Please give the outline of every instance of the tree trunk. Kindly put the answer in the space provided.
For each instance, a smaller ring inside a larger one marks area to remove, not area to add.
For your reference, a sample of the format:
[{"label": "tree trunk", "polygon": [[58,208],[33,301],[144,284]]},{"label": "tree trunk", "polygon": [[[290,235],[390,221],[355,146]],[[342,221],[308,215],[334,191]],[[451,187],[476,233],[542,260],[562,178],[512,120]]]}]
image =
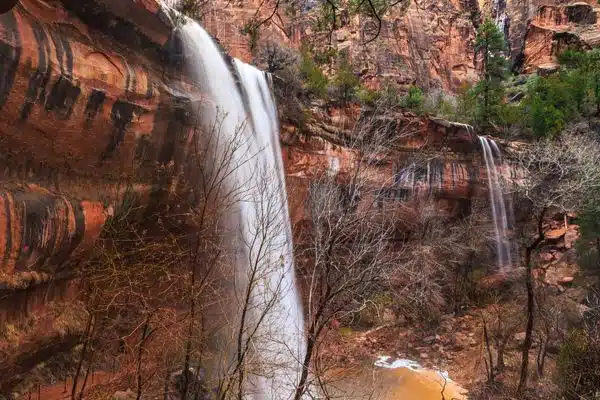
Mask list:
[{"label": "tree trunk", "polygon": [[164,386],[163,391],[164,389],[164,395],[163,400],[169,400],[169,379],[170,375],[168,366],[166,362],[165,363],[165,371],[164,382]]},{"label": "tree trunk", "polygon": [[494,367],[493,360],[489,338],[487,327],[487,324],[482,313],[483,330],[484,336],[484,344],[486,348],[487,352],[488,358],[485,365],[488,365],[488,383],[492,383],[494,380]]},{"label": "tree trunk", "polygon": [[527,295],[527,320],[524,345],[523,347],[519,382],[517,390],[518,395],[522,394],[527,384],[529,360],[529,354],[531,347],[534,322],[534,317],[535,298],[531,259],[533,252],[540,245],[544,238],[542,224],[546,209],[544,208],[538,217],[537,222],[537,226],[538,230],[536,239],[526,248],[524,261],[525,265],[525,280]]},{"label": "tree trunk", "polygon": [[142,365],[143,355],[145,344],[150,334],[150,321],[152,317],[151,313],[146,319],[144,325],[141,339],[138,350],[137,363],[136,373],[137,377],[137,393],[136,400],[140,400],[142,395]]},{"label": "tree trunk", "polygon": [[596,263],[598,268],[600,268],[600,238],[596,238],[596,252],[597,250],[596,259]]},{"label": "tree trunk", "polygon": [[74,400],[76,399],[77,389],[79,377],[81,373],[83,365],[84,359],[85,359],[91,335],[91,331],[92,329],[94,316],[90,313],[86,326],[84,342],[82,348],[80,357],[75,375],[73,378],[73,382],[71,392],[71,399]]},{"label": "tree trunk", "polygon": [[182,399],[186,399],[189,385],[189,375],[192,345],[192,340],[194,328],[195,312],[195,308],[196,304],[195,299],[196,270],[196,264],[195,259],[191,267],[190,286],[190,294],[189,305],[190,309],[188,335],[185,350],[185,356],[183,372],[184,374],[184,384],[182,392]]},{"label": "tree trunk", "polygon": [[507,344],[507,340],[506,339],[502,339],[498,344],[497,349],[497,354],[496,369],[499,371],[503,371],[505,368],[504,356],[505,350]]},{"label": "tree trunk", "polygon": [[82,386],[79,396],[79,400],[83,400],[84,393],[86,388],[91,369],[92,369],[93,359],[92,361],[93,355],[93,349],[92,351],[92,355],[88,361],[88,365]]},{"label": "tree trunk", "polygon": [[538,349],[537,360],[536,358],[537,364],[537,371],[538,377],[543,377],[544,373],[544,368],[545,360],[547,353],[547,349],[548,339],[547,337],[542,339],[540,342],[540,348]]},{"label": "tree trunk", "polygon": [[312,334],[308,336],[306,352],[302,367],[302,371],[300,380],[295,393],[294,400],[301,400],[303,395],[306,390],[306,386],[308,378],[309,371],[309,367],[311,362],[312,355],[316,342],[316,335]]}]

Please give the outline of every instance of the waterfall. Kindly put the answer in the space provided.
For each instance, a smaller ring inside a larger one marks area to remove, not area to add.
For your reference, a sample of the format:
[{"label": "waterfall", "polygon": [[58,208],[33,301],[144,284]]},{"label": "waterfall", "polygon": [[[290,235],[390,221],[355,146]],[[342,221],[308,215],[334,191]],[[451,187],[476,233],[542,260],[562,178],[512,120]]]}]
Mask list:
[{"label": "waterfall", "polygon": [[441,192],[443,188],[444,176],[444,165],[438,158],[425,161],[424,165],[417,165],[414,161],[402,168],[398,168],[394,178],[395,185],[399,188],[405,189],[410,193],[412,197],[418,197],[422,195],[427,196],[435,192]]},{"label": "waterfall", "polygon": [[502,32],[507,43],[509,43],[509,36],[508,38],[510,28],[509,23],[509,18],[507,14],[507,7],[506,0],[493,0],[492,9],[492,15],[499,30]]},{"label": "waterfall", "polygon": [[[481,145],[487,174],[489,194],[496,241],[496,247],[497,265],[502,272],[513,263],[509,233],[509,221],[507,215],[507,209],[504,198],[499,175],[499,166],[502,162],[501,152],[494,140],[485,137],[479,136],[479,141]],[[512,209],[508,211],[512,216]]]},{"label": "waterfall", "polygon": [[188,76],[199,84],[204,98],[199,100],[202,125],[206,127],[220,119],[221,127],[219,136],[220,150],[226,152],[231,150],[228,146],[235,141],[235,134],[241,132],[242,141],[236,142],[240,148],[235,150],[234,163],[239,168],[232,168],[224,184],[244,194],[243,200],[235,203],[226,223],[231,232],[230,245],[235,271],[235,304],[231,305],[234,323],[239,322],[244,299],[244,288],[248,288],[251,269],[255,266],[258,278],[251,290],[247,335],[254,327],[258,328],[252,340],[252,353],[247,357],[258,372],[249,372],[246,385],[249,395],[244,398],[265,399],[285,399],[290,398],[301,369],[299,363],[305,352],[303,314],[296,284],[292,250],[292,238],[279,137],[278,117],[269,75],[243,62],[226,58],[208,33],[196,22],[188,20],[179,30],[182,39]]}]

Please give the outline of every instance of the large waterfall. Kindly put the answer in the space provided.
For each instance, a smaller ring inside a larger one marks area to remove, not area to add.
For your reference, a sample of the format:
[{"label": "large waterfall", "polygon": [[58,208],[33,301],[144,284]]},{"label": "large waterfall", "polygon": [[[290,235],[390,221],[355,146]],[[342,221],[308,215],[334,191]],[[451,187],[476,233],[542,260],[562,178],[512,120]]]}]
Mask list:
[{"label": "large waterfall", "polygon": [[502,163],[502,155],[498,146],[494,140],[485,137],[479,136],[479,141],[481,145],[486,169],[491,208],[495,234],[497,263],[501,272],[505,272],[513,263],[510,239],[509,234],[509,220],[501,182],[501,177],[499,173],[500,167]]},{"label": "large waterfall", "polygon": [[[220,151],[227,152],[235,144],[234,165],[225,183],[243,195],[241,201],[235,203],[226,223],[232,234],[229,244],[235,268],[235,304],[231,304],[234,338],[225,351],[234,352],[239,343],[247,343],[249,353],[244,365],[249,366],[245,380],[246,398],[263,399],[288,399],[291,395],[301,369],[299,365],[305,350],[302,308],[295,281],[291,232],[279,139],[278,118],[269,75],[243,62],[226,58],[208,33],[197,22],[188,21],[179,27],[189,76],[197,82],[206,96],[202,95],[200,117],[205,127],[220,121]],[[242,317],[246,325],[242,337],[235,337]],[[247,315],[241,315],[246,303]]]}]

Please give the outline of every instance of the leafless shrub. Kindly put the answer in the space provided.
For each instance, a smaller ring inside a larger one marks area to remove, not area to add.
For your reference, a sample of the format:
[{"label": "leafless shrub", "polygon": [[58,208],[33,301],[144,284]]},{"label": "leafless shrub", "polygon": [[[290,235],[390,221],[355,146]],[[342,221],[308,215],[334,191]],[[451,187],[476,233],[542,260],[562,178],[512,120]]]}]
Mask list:
[{"label": "leafless shrub", "polygon": [[[600,184],[600,144],[586,129],[575,126],[564,132],[559,140],[540,140],[516,155],[516,163],[525,175],[513,178],[513,186],[528,217],[520,225],[520,238],[524,256],[522,262],[525,269],[525,281],[527,292],[527,319],[525,343],[523,349],[521,370],[518,391],[523,394],[527,381],[529,358],[529,351],[532,345],[535,314],[535,284],[532,272],[532,255],[544,241],[543,220],[548,210],[552,208],[567,211],[581,209],[596,200],[592,194]],[[536,231],[530,232],[532,226]]]},{"label": "leafless shrub", "polygon": [[277,73],[284,70],[295,67],[298,62],[298,54],[292,49],[284,47],[274,41],[268,40],[259,45],[254,62],[259,68],[269,73]]},{"label": "leafless shrub", "polygon": [[393,230],[392,218],[386,218],[377,204],[377,197],[381,187],[390,183],[381,178],[378,163],[393,149],[393,140],[379,130],[374,131],[372,121],[368,118],[361,121],[347,139],[347,145],[356,152],[355,168],[346,176],[338,176],[334,170],[323,174],[311,184],[308,202],[313,229],[310,241],[298,250],[302,263],[302,278],[305,286],[307,348],[306,355],[302,363],[302,373],[294,398],[299,400],[307,391],[312,392],[317,385],[321,391],[327,391],[323,367],[316,358],[322,337],[329,323],[334,319],[341,319],[361,309],[375,291],[381,290],[392,272],[394,264],[394,254],[401,250],[393,251],[391,242]]}]

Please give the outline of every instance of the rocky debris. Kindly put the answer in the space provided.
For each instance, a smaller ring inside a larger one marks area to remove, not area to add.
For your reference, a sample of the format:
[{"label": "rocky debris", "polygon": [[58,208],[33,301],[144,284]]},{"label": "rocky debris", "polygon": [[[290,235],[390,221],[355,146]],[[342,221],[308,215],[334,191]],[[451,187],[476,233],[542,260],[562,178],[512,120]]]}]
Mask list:
[{"label": "rocky debris", "polygon": [[575,279],[573,277],[578,273],[580,269],[577,264],[568,264],[562,261],[551,265],[546,269],[544,279],[544,283],[551,285],[557,285],[571,282]]},{"label": "rocky debris", "polygon": [[568,224],[569,217],[559,213],[553,217],[555,218],[546,224],[546,229],[544,233],[546,244],[542,249],[539,256],[540,264],[540,268],[535,272],[536,276],[542,277],[545,284],[549,285],[558,286],[557,290],[561,293],[565,291],[564,286],[573,282],[580,269],[577,263],[577,254],[574,248],[575,243],[580,235],[579,230],[579,226],[572,224]]},{"label": "rocky debris", "polygon": [[438,341],[439,336],[437,335],[433,336],[429,336],[423,339],[423,342],[427,344],[433,344],[437,339]]}]

